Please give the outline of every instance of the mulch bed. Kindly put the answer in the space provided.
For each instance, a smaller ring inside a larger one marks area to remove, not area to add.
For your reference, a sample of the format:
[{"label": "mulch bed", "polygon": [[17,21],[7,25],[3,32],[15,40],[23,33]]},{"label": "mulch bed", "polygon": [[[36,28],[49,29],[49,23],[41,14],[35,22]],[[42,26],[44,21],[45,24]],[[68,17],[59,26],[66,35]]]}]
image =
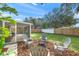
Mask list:
[{"label": "mulch bed", "polygon": [[[63,51],[56,50],[56,48],[54,51],[54,44],[52,42],[48,42],[48,40],[45,45],[46,45],[46,47],[49,51],[50,52],[50,56],[79,56],[79,52],[75,52],[71,50],[67,49],[66,49]],[[38,46],[40,42],[41,41],[37,41],[35,39],[32,44],[28,46],[31,46],[28,48],[26,47],[24,42],[23,41],[19,42],[18,41],[17,50],[17,56],[30,56],[30,49],[31,47]]]},{"label": "mulch bed", "polygon": [[17,56],[29,56],[29,49],[26,48],[28,47],[26,47],[24,42],[22,41],[20,42],[18,42],[17,47]]},{"label": "mulch bed", "polygon": [[79,56],[79,52],[77,52],[67,49],[63,50],[65,51],[54,50],[54,55],[57,56]]}]

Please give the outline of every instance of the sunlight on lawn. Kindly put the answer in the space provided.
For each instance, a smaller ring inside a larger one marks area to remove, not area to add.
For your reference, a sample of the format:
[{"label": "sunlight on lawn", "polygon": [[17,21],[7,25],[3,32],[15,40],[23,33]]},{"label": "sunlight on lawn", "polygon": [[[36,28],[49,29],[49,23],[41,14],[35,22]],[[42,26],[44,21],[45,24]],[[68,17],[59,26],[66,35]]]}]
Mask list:
[{"label": "sunlight on lawn", "polygon": [[31,35],[31,36],[33,40],[36,39],[40,39],[41,35],[42,34],[37,35],[39,34],[34,33],[32,34]]},{"label": "sunlight on lawn", "polygon": [[30,36],[34,37],[38,34],[33,34]]}]

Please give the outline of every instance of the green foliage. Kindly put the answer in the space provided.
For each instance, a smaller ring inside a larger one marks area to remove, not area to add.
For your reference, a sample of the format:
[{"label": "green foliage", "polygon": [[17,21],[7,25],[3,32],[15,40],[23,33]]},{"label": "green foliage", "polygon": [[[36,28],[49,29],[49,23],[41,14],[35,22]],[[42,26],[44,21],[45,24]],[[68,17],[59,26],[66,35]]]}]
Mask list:
[{"label": "green foliage", "polygon": [[[17,15],[18,15],[16,9],[8,6],[8,5],[4,3],[0,3],[0,12],[1,18],[0,16],[0,21],[6,21],[12,24],[16,24],[16,21],[14,20],[10,17],[4,17],[3,18],[2,13],[7,12],[9,12],[11,15],[11,13]],[[9,28],[1,27],[0,28],[0,55],[4,54],[3,53],[3,51],[2,50],[5,42],[5,38],[9,36],[10,34],[9,30],[7,29]]]},{"label": "green foliage", "polygon": [[9,7],[7,4],[3,3],[4,4],[0,3],[0,7],[1,5],[0,10],[3,14],[3,12],[8,12],[13,14],[18,15],[18,13],[15,8]]},{"label": "green foliage", "polygon": [[14,20],[10,17],[0,17],[0,21],[7,21],[11,23],[12,24],[16,24],[16,21]]},{"label": "green foliage", "polygon": [[[4,45],[5,41],[5,38],[9,36],[10,34],[10,33],[9,29],[4,27],[0,27],[0,54],[2,54],[2,49]],[[9,22],[13,24],[17,23],[13,20],[9,19],[6,21],[11,21]],[[4,17],[3,21],[5,19]]]},{"label": "green foliage", "polygon": [[[9,28],[0,27],[0,37],[8,37],[10,34],[9,30],[7,29]],[[2,32],[2,33],[1,34],[1,32]]]},{"label": "green foliage", "polygon": [[48,28],[49,26],[47,25],[50,25],[46,22],[43,22],[42,27],[43,28]]},{"label": "green foliage", "polygon": [[66,6],[68,9],[68,7],[73,8],[71,9],[75,11],[74,12],[78,13],[79,11],[79,4],[77,3],[62,3],[61,6],[64,7]]},{"label": "green foliage", "polygon": [[34,26],[34,28],[36,28],[41,25],[42,21],[41,23],[41,20],[38,20],[41,18],[37,19],[39,18],[30,17],[29,18],[25,18],[24,21],[24,22],[28,22],[33,24]]},{"label": "green foliage", "polygon": [[10,34],[10,30],[9,32],[8,28],[2,27],[0,27],[0,54],[2,54],[2,49],[4,45],[5,41],[5,38],[9,36]]},{"label": "green foliage", "polygon": [[[26,20],[24,21],[33,23],[34,27],[35,28],[39,28],[37,27],[44,28],[50,28],[54,27],[55,28],[69,26],[73,25],[77,22],[76,21],[74,18],[74,14],[76,10],[75,10],[78,5],[79,7],[79,4],[63,3],[59,6],[61,7],[55,8],[50,12],[43,17],[39,19],[40,18],[31,18],[33,17],[29,18],[24,19]],[[74,9],[74,13],[73,11]]]},{"label": "green foliage", "polygon": [[2,49],[4,45],[5,41],[5,37],[8,37],[10,34],[9,30],[7,29],[9,28],[0,27],[0,56],[2,53]]},{"label": "green foliage", "polygon": [[53,27],[56,28],[61,27],[74,25],[76,22],[77,21],[73,18],[74,16],[74,14],[72,4],[68,4],[62,3],[64,4],[61,4],[59,8],[55,8],[50,12],[46,15],[45,16],[44,18],[47,19],[48,23],[49,21],[49,27]]},{"label": "green foliage", "polygon": [[5,41],[5,38],[4,37],[0,37],[0,55],[2,55],[2,49],[4,45]]},{"label": "green foliage", "polygon": [[0,50],[2,48],[4,43],[5,39],[4,37],[0,37]]}]

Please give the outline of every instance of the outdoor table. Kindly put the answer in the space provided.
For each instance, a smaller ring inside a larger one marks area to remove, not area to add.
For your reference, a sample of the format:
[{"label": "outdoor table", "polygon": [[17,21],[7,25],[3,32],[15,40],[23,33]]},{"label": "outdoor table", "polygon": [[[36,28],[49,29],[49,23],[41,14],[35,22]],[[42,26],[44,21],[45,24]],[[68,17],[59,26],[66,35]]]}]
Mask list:
[{"label": "outdoor table", "polygon": [[30,50],[30,56],[48,56],[49,54],[47,49],[43,47],[38,46],[36,47],[32,47]]}]

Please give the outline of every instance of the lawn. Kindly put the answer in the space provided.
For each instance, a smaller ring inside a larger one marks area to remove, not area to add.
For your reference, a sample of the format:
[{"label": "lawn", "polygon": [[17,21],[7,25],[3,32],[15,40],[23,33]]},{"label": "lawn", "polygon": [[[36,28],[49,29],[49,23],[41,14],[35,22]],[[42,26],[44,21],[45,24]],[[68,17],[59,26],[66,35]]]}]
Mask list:
[{"label": "lawn", "polygon": [[[76,51],[79,51],[79,45],[78,47],[79,43],[79,37],[75,36],[71,36],[63,35],[51,34],[46,33],[47,39],[47,40],[51,40],[56,41],[63,43],[67,37],[70,37],[72,40],[71,45],[70,43],[69,49]],[[32,33],[31,36],[33,40],[35,39],[40,40],[41,34],[42,33]]]}]

